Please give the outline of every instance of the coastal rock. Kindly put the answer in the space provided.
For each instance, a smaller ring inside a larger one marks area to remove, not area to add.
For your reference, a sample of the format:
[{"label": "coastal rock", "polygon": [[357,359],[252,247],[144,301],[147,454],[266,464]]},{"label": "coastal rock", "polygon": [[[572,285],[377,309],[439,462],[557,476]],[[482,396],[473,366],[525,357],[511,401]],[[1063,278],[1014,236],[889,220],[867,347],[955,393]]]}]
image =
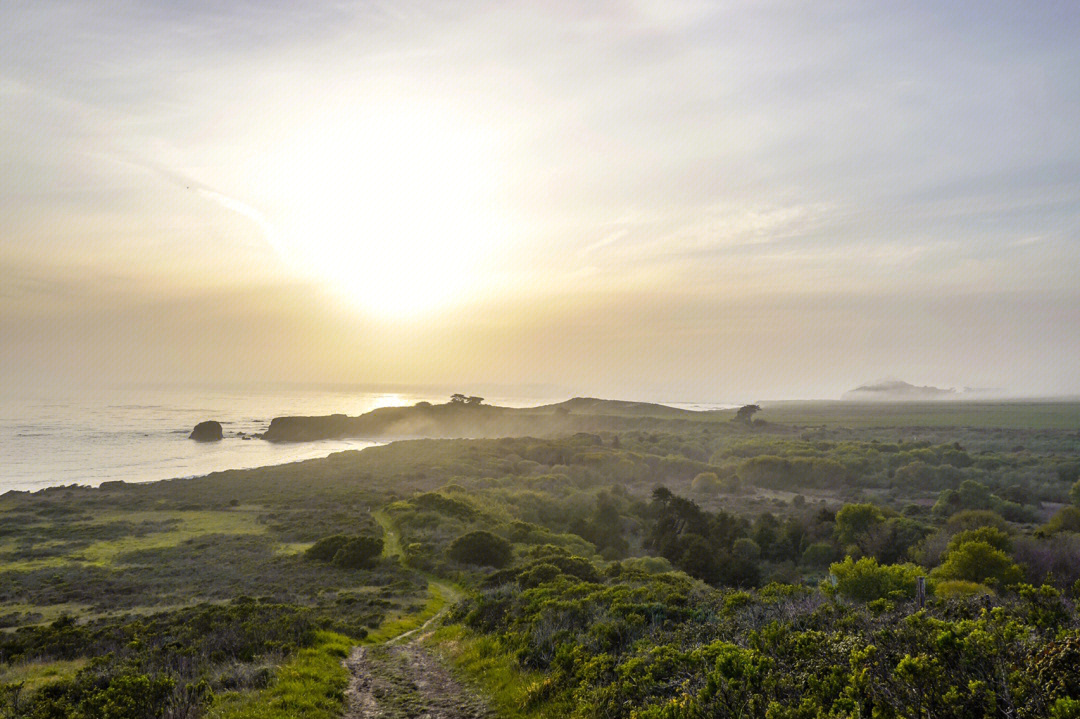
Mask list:
[{"label": "coastal rock", "polygon": [[218,421],[209,420],[197,424],[188,438],[196,441],[218,441],[222,439],[222,426]]}]

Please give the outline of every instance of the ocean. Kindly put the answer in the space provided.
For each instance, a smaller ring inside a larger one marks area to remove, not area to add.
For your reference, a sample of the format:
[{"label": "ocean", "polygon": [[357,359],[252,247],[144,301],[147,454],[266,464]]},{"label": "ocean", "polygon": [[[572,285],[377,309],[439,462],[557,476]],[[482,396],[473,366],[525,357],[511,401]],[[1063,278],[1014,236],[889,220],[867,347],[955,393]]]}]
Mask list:
[{"label": "ocean", "polygon": [[[446,402],[448,394],[292,388],[226,389],[142,387],[83,392],[76,396],[50,393],[15,392],[0,398],[0,494],[11,490],[34,491],[53,486],[77,484],[95,486],[105,481],[143,482],[204,475],[215,471],[271,465],[327,456],[334,452],[371,446],[378,443],[360,440],[339,440],[278,444],[240,437],[264,432],[273,417],[287,415],[360,414],[382,406],[410,405],[419,401]],[[224,440],[202,444],[187,438],[195,424],[212,418],[223,424]],[[521,407],[560,402],[568,397],[507,397],[487,397],[488,404]],[[669,403],[689,409],[714,409],[731,405]]]},{"label": "ocean", "polygon": [[[105,481],[142,482],[203,475],[220,470],[271,465],[326,456],[337,451],[363,448],[377,443],[359,440],[333,440],[292,444],[275,444],[256,439],[246,440],[238,435],[264,432],[273,416],[290,415],[360,414],[382,406],[407,405],[420,401],[445,402],[447,397],[420,394],[311,389],[222,390],[218,389],[129,388],[72,395],[22,393],[0,399],[0,494],[10,490],[36,490],[51,486],[76,484],[95,486]],[[212,418],[223,424],[224,440],[201,444],[187,438],[196,423]],[[527,398],[506,398],[497,402],[520,407],[533,402]]]}]

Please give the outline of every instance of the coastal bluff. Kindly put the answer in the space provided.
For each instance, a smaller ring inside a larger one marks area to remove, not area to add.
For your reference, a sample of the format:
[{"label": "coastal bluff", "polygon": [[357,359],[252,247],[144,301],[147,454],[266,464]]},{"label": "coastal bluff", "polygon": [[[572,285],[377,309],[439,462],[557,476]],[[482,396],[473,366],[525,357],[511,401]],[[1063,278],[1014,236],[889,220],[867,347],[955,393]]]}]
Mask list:
[{"label": "coastal bluff", "polygon": [[673,421],[697,422],[730,418],[731,413],[726,411],[692,411],[658,404],[586,398],[576,398],[560,403],[527,408],[517,408],[457,402],[442,404],[419,403],[413,406],[380,408],[358,416],[339,414],[320,416],[286,416],[274,418],[261,438],[273,442],[296,442],[336,439],[485,438],[512,436],[547,436],[572,432],[642,429]]}]

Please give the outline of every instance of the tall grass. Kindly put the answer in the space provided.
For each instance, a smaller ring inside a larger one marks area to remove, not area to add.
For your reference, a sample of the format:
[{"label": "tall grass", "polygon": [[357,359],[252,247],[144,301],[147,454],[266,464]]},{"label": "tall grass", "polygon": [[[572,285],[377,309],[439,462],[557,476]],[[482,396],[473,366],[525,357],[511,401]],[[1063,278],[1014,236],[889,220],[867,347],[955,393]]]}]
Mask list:
[{"label": "tall grass", "polygon": [[443,582],[430,581],[428,586],[429,598],[419,612],[409,614],[384,622],[380,626],[369,633],[362,643],[367,644],[380,644],[394,639],[404,634],[421,628],[424,624],[442,611],[446,604],[445,592],[447,588]]},{"label": "tall grass", "polygon": [[258,692],[237,692],[220,695],[208,715],[212,719],[335,719],[341,716],[344,708],[345,692],[348,682],[348,673],[342,662],[352,647],[353,641],[345,636],[329,632],[320,632],[314,647],[301,650],[279,668],[272,683],[266,690]]},{"label": "tall grass", "polygon": [[425,640],[425,644],[469,683],[478,687],[498,715],[510,719],[563,719],[573,713],[569,698],[558,694],[545,673],[522,670],[513,651],[505,646],[495,637],[478,635],[458,625],[441,627]]}]

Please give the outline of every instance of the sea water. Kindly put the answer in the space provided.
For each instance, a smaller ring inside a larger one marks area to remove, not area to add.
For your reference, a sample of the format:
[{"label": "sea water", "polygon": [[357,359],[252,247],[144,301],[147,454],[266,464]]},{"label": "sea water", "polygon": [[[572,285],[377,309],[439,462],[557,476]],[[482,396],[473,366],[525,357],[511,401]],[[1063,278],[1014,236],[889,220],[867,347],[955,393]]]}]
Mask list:
[{"label": "sea water", "polygon": [[[73,393],[11,390],[0,397],[0,494],[10,490],[36,490],[51,486],[76,484],[95,486],[105,481],[142,482],[203,475],[220,470],[256,467],[322,457],[338,451],[364,448],[378,443],[359,439],[329,440],[295,443],[275,443],[245,438],[265,431],[273,417],[291,415],[361,414],[379,407],[410,405],[419,401],[446,402],[447,394],[428,391],[391,392],[344,389],[278,387],[255,389],[135,387]],[[197,442],[187,439],[194,425],[207,419],[222,422],[224,438],[219,442]],[[488,397],[488,404],[521,407],[557,402],[567,398],[522,396]],[[712,409],[721,405],[680,405],[689,409]]]},{"label": "sea water", "polygon": [[[209,389],[142,387],[83,392],[73,396],[58,392],[12,392],[0,399],[0,494],[9,490],[35,490],[50,486],[75,484],[96,486],[104,481],[142,482],[207,474],[214,471],[270,465],[320,457],[342,450],[363,448],[377,443],[352,439],[279,444],[244,437],[264,432],[273,417],[284,415],[360,414],[382,406],[413,404],[418,401],[446,401],[444,397],[369,391],[312,389]],[[195,442],[187,438],[195,424],[206,419],[222,422],[224,438],[219,442]]]}]

